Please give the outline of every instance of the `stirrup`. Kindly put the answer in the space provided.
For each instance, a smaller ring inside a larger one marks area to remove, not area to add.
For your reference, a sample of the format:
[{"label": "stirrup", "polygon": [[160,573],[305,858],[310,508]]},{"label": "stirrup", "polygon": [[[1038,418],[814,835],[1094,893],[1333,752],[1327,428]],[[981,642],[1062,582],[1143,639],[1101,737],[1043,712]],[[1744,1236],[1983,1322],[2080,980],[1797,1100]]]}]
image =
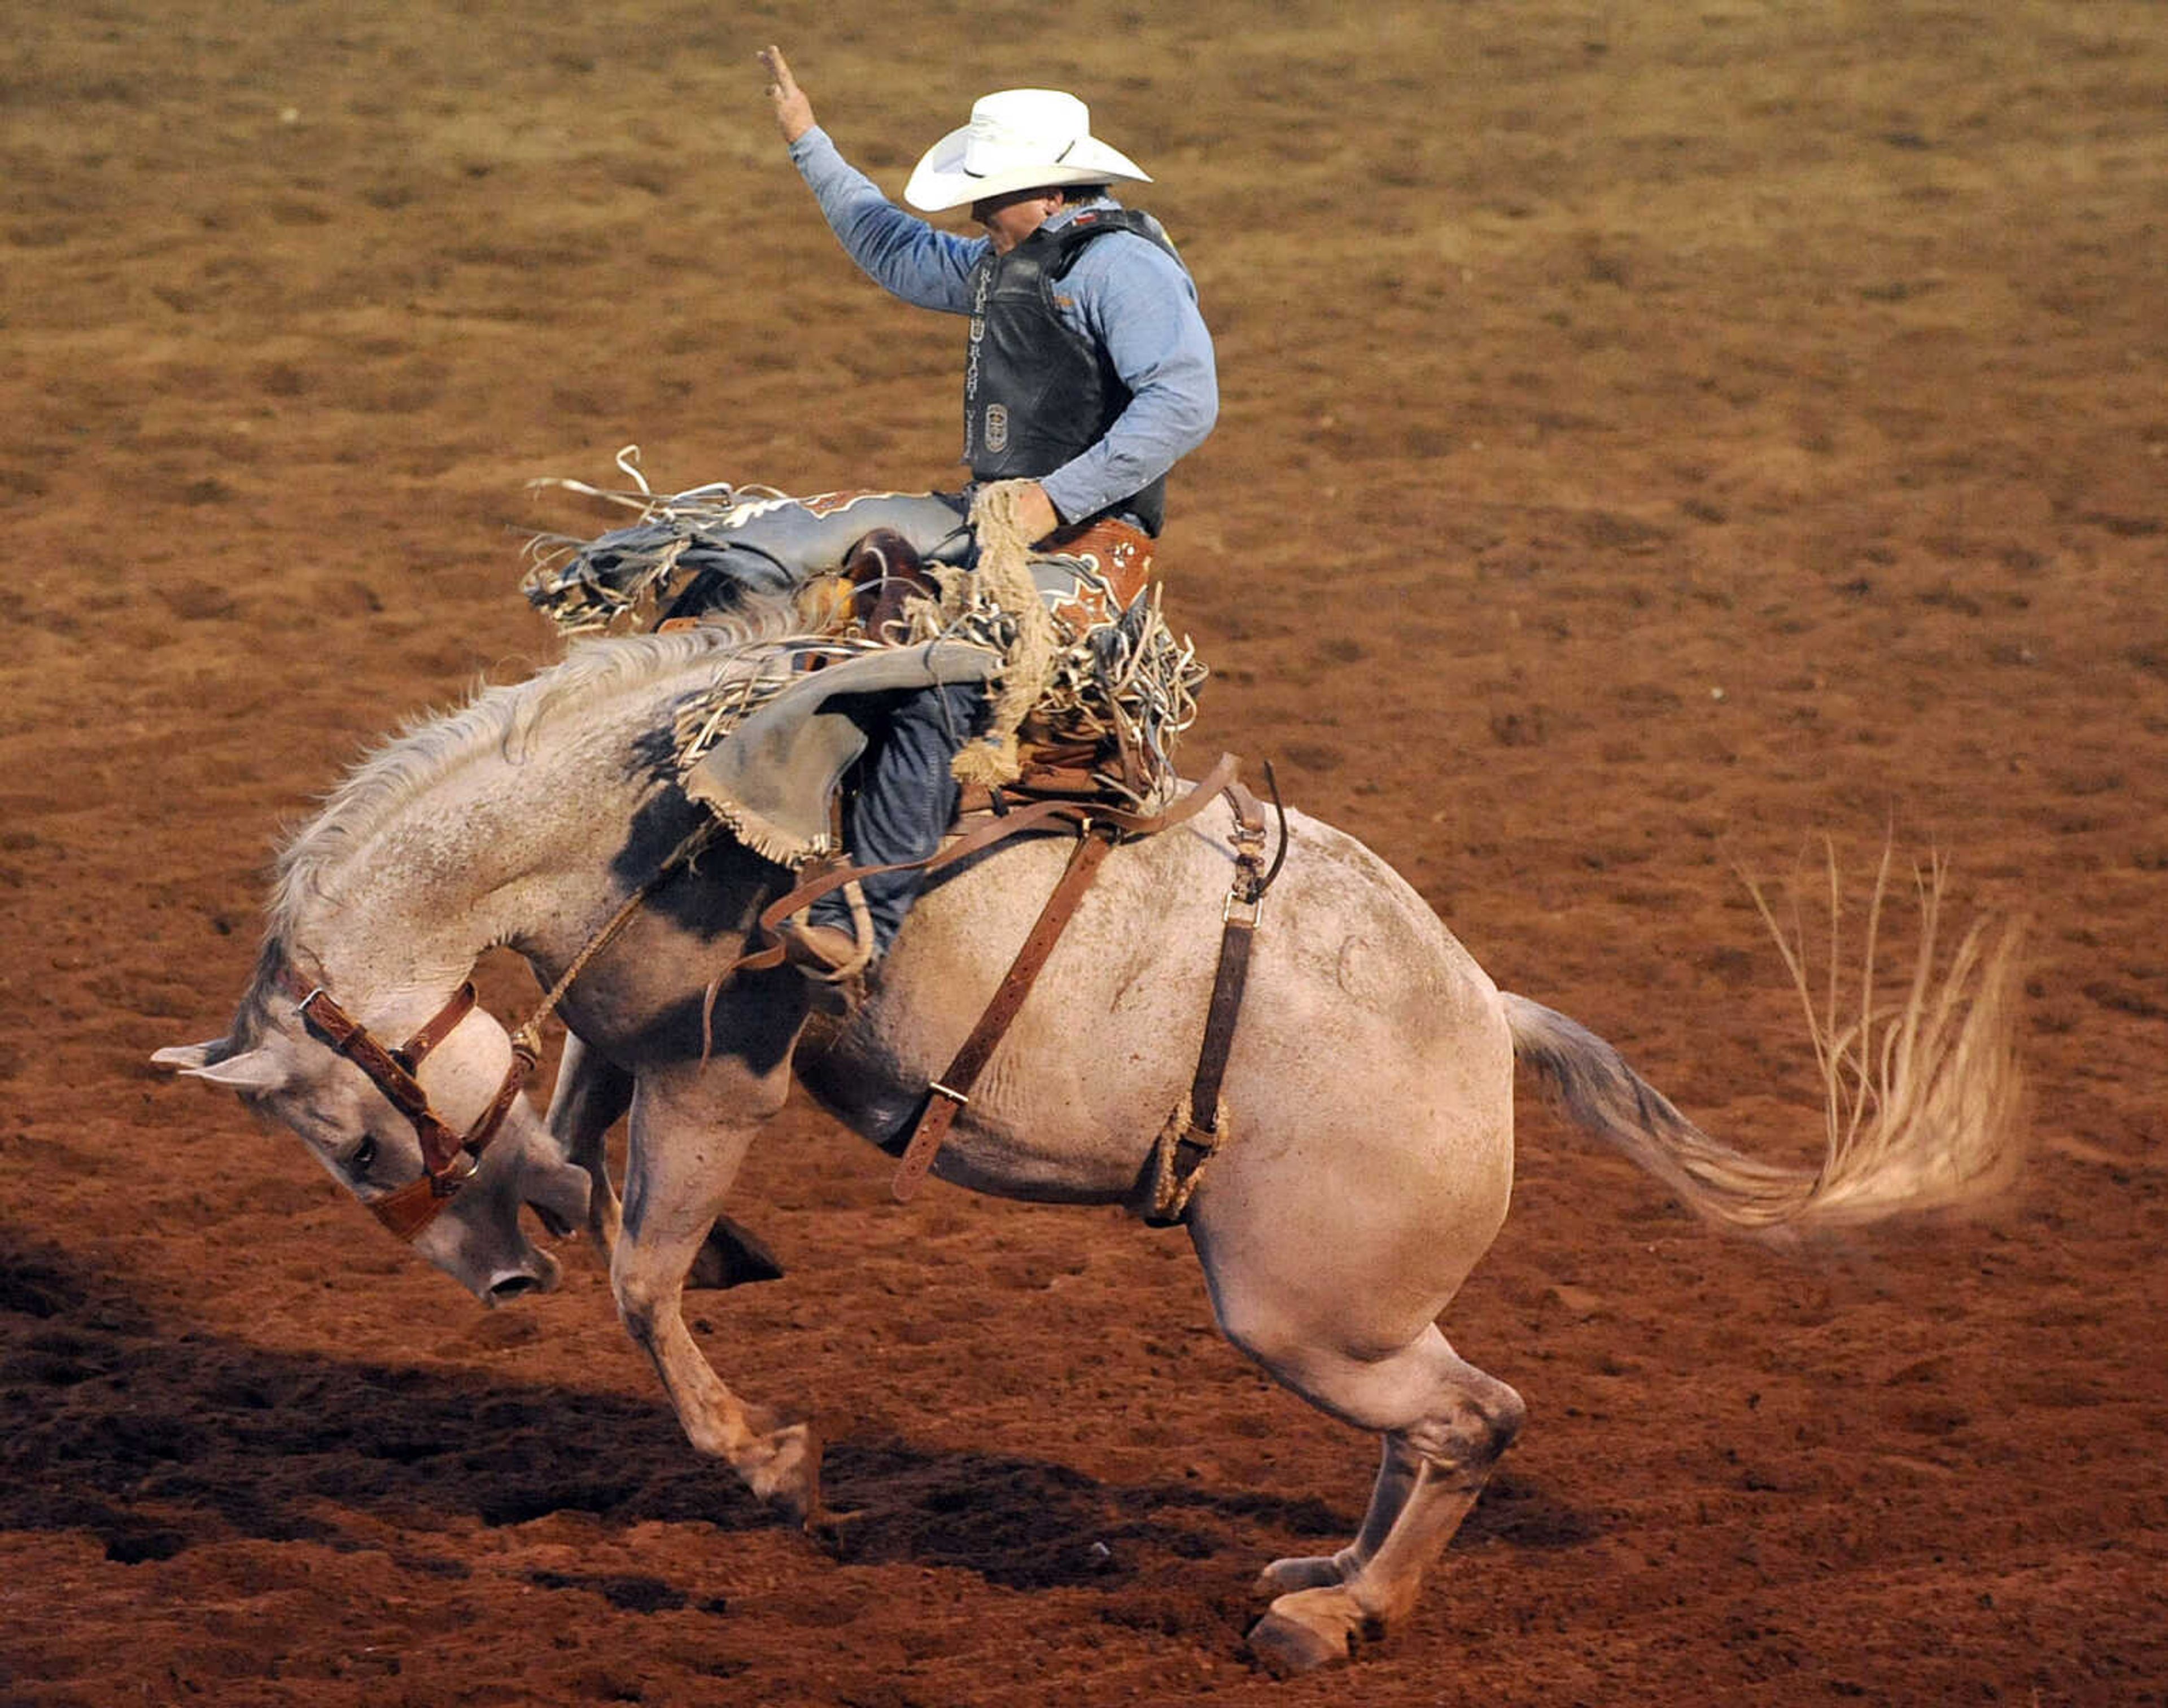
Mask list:
[{"label": "stirrup", "polygon": [[[850,958],[838,963],[829,961],[804,933],[809,928],[841,932],[841,927],[814,926],[806,912],[794,915],[783,927],[786,963],[813,982],[840,985],[859,975],[873,963],[877,952],[870,915],[860,884],[854,880],[842,887],[851,910],[853,948]],[[802,947],[810,959],[794,959],[789,952],[793,944]]]}]

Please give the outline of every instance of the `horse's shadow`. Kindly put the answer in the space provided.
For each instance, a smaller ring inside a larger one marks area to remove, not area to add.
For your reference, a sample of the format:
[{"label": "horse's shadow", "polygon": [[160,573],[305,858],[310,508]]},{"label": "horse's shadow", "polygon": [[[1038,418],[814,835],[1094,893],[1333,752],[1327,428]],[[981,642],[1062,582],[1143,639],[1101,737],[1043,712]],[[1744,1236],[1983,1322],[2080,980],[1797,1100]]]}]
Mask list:
[{"label": "horse's shadow", "polygon": [[[391,1368],[316,1354],[287,1354],[156,1321],[118,1281],[0,1228],[0,1409],[12,1422],[0,1445],[0,1531],[83,1530],[121,1563],[169,1558],[196,1545],[236,1538],[382,1550],[387,1527],[401,1568],[454,1578],[467,1573],[453,1543],[437,1553],[431,1539],[462,1515],[502,1527],[566,1512],[592,1513],[614,1525],[696,1522],[736,1532],[773,1527],[779,1520],[720,1467],[693,1453],[665,1404],[453,1371]],[[1004,1587],[1027,1589],[1127,1583],[1140,1573],[1226,1554],[1246,1559],[1292,1542],[1330,1552],[1353,1530],[1359,1515],[1326,1503],[1180,1481],[1124,1486],[1029,1457],[931,1446],[890,1435],[849,1435],[829,1446],[823,1476],[831,1504],[846,1515],[819,1532],[832,1552],[854,1563],[964,1567]],[[1593,1535],[1593,1526],[1532,1484],[1509,1483],[1469,1521],[1463,1543],[1565,1546]],[[678,1606],[684,1599],[667,1585],[645,1579],[578,1581],[624,1607]],[[343,1529],[342,1510],[378,1520]]]}]

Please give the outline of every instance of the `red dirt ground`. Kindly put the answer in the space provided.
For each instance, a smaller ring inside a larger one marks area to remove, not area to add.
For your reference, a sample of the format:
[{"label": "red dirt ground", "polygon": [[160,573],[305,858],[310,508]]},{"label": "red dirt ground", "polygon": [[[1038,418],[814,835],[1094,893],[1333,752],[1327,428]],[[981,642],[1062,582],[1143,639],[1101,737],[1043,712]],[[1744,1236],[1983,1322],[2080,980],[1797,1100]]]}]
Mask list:
[{"label": "red dirt ground", "polygon": [[[0,492],[13,565],[1,724],[0,1699],[10,1703],[1075,1705],[1681,1701],[2160,1703],[2168,1678],[2168,805],[2167,13],[2149,2],[1402,7],[1070,7],[863,3],[840,26],[812,9],[598,3],[546,24],[497,7],[108,2],[16,16],[4,79]],[[516,598],[513,526],[592,522],[522,491],[533,475],[597,478],[636,439],[658,483],[931,484],[948,475],[959,327],[888,305],[837,255],[771,137],[750,54],[775,37],[843,143],[889,184],[978,92],[1023,81],[1073,86],[1163,183],[1145,197],[1188,247],[1220,345],[1224,420],[1177,480],[1170,601],[1219,670],[1193,750],[1275,756],[1294,798],[1390,857],[1504,983],[1594,1025],[1715,1132],[1796,1157],[1818,1127],[1800,1017],[1732,867],[1783,878],[1828,835],[1857,870],[1883,843],[1951,856],[1961,904],[2033,920],[2024,1029],[2038,1153],[2022,1196],[1988,1220],[1791,1262],[1721,1239],[1528,1106],[1516,1214],[1448,1320],[1457,1345],[1529,1397],[1531,1424],[1409,1623],[1344,1671],[1277,1684],[1242,1649],[1258,1563],[1343,1541],[1367,1489],[1373,1447],[1267,1384],[1215,1337],[1187,1246],[1119,1218],[928,1195],[899,1210],[870,1149],[799,1112],[763,1148],[738,1207],[789,1259],[784,1283],[699,1302],[699,1334],[746,1392],[817,1408],[837,1502],[870,1509],[834,1557],[781,1528],[685,1444],[583,1251],[556,1295],[487,1315],[378,1233],[289,1139],[145,1065],[153,1048],[221,1032],[251,961],[267,851],[360,750],[410,713],[548,660],[555,644]]]}]

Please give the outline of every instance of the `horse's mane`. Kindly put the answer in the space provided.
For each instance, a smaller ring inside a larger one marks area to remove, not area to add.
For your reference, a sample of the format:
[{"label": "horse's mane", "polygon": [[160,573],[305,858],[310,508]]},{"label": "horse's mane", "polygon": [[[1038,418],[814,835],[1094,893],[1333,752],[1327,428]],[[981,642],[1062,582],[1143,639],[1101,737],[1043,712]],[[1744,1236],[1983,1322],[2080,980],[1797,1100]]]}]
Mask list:
[{"label": "horse's mane", "polygon": [[375,834],[393,814],[463,764],[489,753],[514,753],[533,737],[555,708],[571,703],[592,718],[600,701],[648,687],[699,660],[721,664],[741,651],[802,629],[803,621],[789,600],[760,598],[730,616],[668,634],[610,637],[576,642],[566,660],[518,683],[481,688],[456,709],[419,714],[358,763],[329,794],[316,817],[288,835],[276,857],[272,898],[267,909],[266,952],[286,942],[306,897],[319,893],[327,872]]}]

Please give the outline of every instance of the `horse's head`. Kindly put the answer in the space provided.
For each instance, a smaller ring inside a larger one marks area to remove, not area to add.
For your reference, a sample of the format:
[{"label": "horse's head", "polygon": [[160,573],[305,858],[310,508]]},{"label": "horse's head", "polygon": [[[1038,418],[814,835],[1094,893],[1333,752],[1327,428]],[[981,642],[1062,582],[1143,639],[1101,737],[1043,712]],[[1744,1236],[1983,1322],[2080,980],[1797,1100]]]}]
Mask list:
[{"label": "horse's head", "polygon": [[[297,1132],[327,1170],[366,1203],[380,1204],[423,1179],[428,1167],[416,1125],[367,1072],[311,1030],[296,1000],[276,992],[252,999],[229,1037],[159,1050],[152,1064],[236,1091],[255,1114]],[[562,1232],[585,1218],[589,1186],[587,1172],[571,1164],[522,1095],[514,1095],[473,1171],[442,1198],[410,1240],[417,1251],[487,1304],[555,1285],[559,1265],[529,1240],[520,1222],[522,1205],[532,1207],[553,1231]],[[476,1010],[460,1019],[417,1066],[412,1076],[432,1112],[460,1132],[482,1118],[506,1082],[513,1053],[510,1040],[493,1019]]]}]

